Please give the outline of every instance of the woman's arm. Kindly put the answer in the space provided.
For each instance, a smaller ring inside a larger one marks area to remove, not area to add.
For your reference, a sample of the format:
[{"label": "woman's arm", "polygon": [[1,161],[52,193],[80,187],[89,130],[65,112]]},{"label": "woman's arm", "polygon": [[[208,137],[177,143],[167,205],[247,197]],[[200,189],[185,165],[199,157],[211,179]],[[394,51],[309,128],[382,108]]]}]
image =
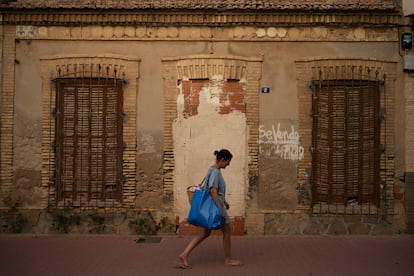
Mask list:
[{"label": "woman's arm", "polygon": [[219,200],[217,188],[213,187],[210,190],[211,195],[213,200],[218,207],[219,207],[221,211],[222,217],[225,217],[225,215],[223,211],[223,207],[220,202]]}]

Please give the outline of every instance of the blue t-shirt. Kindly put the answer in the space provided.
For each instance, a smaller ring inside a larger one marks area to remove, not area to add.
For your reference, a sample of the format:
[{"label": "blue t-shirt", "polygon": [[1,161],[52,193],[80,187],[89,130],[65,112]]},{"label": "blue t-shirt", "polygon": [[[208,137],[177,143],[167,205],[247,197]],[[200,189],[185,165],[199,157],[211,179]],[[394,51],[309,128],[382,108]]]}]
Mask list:
[{"label": "blue t-shirt", "polygon": [[226,188],[226,184],[220,170],[214,167],[210,167],[207,172],[206,177],[206,189],[210,190],[213,187],[217,189],[219,200],[222,205],[226,218],[226,222],[228,225],[229,221],[229,217],[227,213],[226,209],[224,205],[225,200]]}]

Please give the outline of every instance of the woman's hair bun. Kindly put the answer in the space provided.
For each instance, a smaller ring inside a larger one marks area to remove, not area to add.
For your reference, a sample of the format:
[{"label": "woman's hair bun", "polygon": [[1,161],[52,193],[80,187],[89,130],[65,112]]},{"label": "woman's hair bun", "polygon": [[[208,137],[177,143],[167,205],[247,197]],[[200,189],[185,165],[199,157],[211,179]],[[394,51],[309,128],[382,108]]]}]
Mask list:
[{"label": "woman's hair bun", "polygon": [[233,155],[226,149],[222,149],[219,151],[216,150],[214,153],[216,157],[216,160],[219,160],[223,158],[226,160],[230,161],[232,159]]}]

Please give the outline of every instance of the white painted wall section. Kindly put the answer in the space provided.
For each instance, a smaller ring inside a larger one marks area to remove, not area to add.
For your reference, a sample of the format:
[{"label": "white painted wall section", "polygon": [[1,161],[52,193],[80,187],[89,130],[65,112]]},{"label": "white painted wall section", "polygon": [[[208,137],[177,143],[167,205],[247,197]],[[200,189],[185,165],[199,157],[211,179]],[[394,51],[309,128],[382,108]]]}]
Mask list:
[{"label": "white painted wall section", "polygon": [[247,177],[247,132],[246,115],[239,111],[234,111],[228,114],[219,114],[220,102],[220,96],[223,92],[221,88],[224,81],[221,76],[216,76],[209,84],[201,90],[199,97],[200,102],[197,115],[184,118],[183,114],[184,108],[184,98],[181,85],[179,88],[180,93],[177,98],[177,108],[178,114],[173,126],[174,153],[175,159],[175,176],[174,199],[175,213],[182,219],[187,218],[189,207],[186,190],[187,186],[199,183],[203,178],[207,170],[215,161],[214,151],[225,148],[231,151],[233,156],[230,166],[222,171],[227,187],[226,199],[230,204],[229,216],[245,216],[245,200]]}]

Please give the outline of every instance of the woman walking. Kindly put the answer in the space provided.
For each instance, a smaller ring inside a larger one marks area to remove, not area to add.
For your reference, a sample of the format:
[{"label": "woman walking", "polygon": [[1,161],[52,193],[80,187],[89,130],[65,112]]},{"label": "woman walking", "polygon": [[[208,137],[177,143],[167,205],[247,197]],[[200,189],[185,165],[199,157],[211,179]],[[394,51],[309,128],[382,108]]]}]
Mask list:
[{"label": "woman walking", "polygon": [[[206,184],[216,205],[221,209],[222,219],[223,220],[221,230],[223,234],[224,263],[227,265],[238,266],[242,265],[241,261],[232,259],[231,254],[231,233],[230,220],[226,210],[230,207],[226,200],[225,200],[226,184],[220,170],[225,168],[230,165],[230,162],[233,157],[229,150],[224,149],[214,152],[216,159],[214,164],[208,170],[206,176],[207,182]],[[180,268],[191,268],[188,261],[189,256],[193,249],[197,247],[201,242],[210,236],[212,230],[204,228],[202,234],[199,236],[194,238],[187,246],[183,252],[179,255],[180,263]]]}]

